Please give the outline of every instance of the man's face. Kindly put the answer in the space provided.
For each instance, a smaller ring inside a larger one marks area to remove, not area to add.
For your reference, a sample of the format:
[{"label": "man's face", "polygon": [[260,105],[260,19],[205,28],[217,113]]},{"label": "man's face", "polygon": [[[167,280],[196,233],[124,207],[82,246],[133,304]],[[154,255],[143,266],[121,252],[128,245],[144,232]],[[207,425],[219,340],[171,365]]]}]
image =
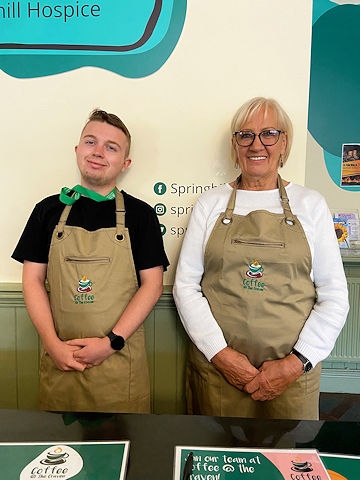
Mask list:
[{"label": "man's face", "polygon": [[124,172],[132,161],[127,157],[128,151],[128,141],[124,133],[119,129],[105,122],[92,121],[87,124],[83,130],[78,144],[75,149],[78,167],[80,171],[82,180],[82,185],[87,188],[94,190],[101,194],[108,194],[116,185],[117,179],[120,173]]}]

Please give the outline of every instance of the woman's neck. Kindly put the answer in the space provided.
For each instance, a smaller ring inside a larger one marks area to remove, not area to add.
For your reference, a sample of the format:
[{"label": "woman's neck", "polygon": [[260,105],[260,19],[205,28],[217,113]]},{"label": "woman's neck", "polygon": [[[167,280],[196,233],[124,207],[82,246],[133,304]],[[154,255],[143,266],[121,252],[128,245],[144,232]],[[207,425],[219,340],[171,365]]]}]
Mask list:
[{"label": "woman's neck", "polygon": [[[237,185],[237,189],[244,190],[256,191],[260,191],[273,190],[278,188],[278,175],[270,177],[265,177],[253,178],[247,177],[242,174],[234,181],[229,184],[233,187],[236,181]],[[288,185],[289,181],[283,181],[284,186]]]}]

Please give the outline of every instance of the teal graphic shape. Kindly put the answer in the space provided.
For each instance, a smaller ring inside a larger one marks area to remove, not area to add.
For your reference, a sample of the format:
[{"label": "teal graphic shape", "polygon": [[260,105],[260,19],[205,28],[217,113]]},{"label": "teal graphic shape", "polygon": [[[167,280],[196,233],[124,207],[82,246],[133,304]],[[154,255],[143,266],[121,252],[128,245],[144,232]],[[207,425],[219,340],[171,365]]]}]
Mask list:
[{"label": "teal graphic shape", "polygon": [[56,74],[87,66],[93,66],[103,68],[130,78],[138,78],[152,74],[164,64],[171,54],[180,38],[186,15],[187,0],[134,0],[130,1],[94,0],[94,3],[82,0],[57,0],[55,6],[53,2],[29,1],[5,2],[0,0],[0,68],[9,75],[19,78],[31,78]]},{"label": "teal graphic shape", "polygon": [[360,65],[360,38],[359,34],[360,14],[360,5],[337,5],[333,2],[322,0],[314,0],[314,21],[312,31],[311,71],[310,83],[308,129],[311,134],[324,151],[324,158],[329,175],[337,186],[345,190],[356,191],[360,190],[360,186],[340,186],[342,158],[342,145],[347,143],[352,144],[360,143],[360,102],[359,87]]},{"label": "teal graphic shape", "polygon": [[312,19],[312,23],[314,24],[316,20],[328,10],[337,6],[338,5],[330,0],[313,0]]},{"label": "teal graphic shape", "polygon": [[332,179],[336,184],[336,185],[340,186],[341,182],[341,159],[337,156],[330,153],[325,150],[324,151],[324,159],[326,164],[327,170],[329,174]]},{"label": "teal graphic shape", "polygon": [[348,480],[357,480],[359,476],[360,461],[359,457],[344,457],[338,456],[330,457],[325,455],[323,456],[320,455],[323,462],[326,468],[338,473],[345,477]]}]

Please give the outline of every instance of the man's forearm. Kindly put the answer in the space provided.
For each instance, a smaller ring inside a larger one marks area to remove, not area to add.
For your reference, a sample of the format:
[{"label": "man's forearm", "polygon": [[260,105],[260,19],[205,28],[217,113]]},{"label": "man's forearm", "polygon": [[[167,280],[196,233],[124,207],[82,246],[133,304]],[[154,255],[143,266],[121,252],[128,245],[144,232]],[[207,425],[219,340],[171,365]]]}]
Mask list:
[{"label": "man's forearm", "polygon": [[125,340],[131,336],[140,326],[145,320],[157,302],[161,295],[161,292],[141,286],[127,306],[119,320],[113,328],[114,333],[123,336]]},{"label": "man's forearm", "polygon": [[163,285],[162,281],[163,275],[163,271],[162,267],[156,267],[151,269],[142,271],[139,273],[142,280],[142,284],[133,297],[127,306],[116,324],[113,328],[114,333],[123,336],[125,340],[133,334],[145,320],[161,296],[163,289]]},{"label": "man's forearm", "polygon": [[24,299],[29,316],[37,331],[46,350],[51,347],[58,339],[55,329],[48,294],[45,287],[44,280],[46,272],[46,265],[38,264],[34,264],[29,262],[25,262],[23,270],[23,293]]}]

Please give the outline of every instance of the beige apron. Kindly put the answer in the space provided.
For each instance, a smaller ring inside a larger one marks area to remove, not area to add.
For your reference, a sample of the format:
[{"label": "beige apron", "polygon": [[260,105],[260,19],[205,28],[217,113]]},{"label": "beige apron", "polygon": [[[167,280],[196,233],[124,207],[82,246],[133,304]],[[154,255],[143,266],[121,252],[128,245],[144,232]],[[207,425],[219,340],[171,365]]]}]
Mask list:
[{"label": "beige apron", "polygon": [[[123,195],[116,189],[116,227],[89,231],[80,227],[68,226],[66,222],[71,206],[66,206],[53,233],[50,249],[47,277],[50,289],[50,301],[56,332],[61,340],[89,337],[103,337],[111,331],[129,302],[138,289],[138,284],[132,254],[129,234],[125,224],[125,213]],[[100,365],[87,369],[83,372],[58,370],[47,352],[42,351],[40,367],[40,408],[45,410],[70,411],[137,412],[148,412],[150,408],[149,380],[145,346],[144,328],[142,325],[126,342],[124,349],[113,354]]]},{"label": "beige apron", "polygon": [[[311,252],[303,229],[296,216],[292,214],[285,189],[279,175],[278,186],[284,213],[276,214],[263,210],[252,211],[246,216],[233,214],[237,188],[236,184],[230,197],[226,212],[220,215],[209,238],[205,251],[202,290],[209,303],[212,313],[219,324],[230,347],[246,355],[255,367],[259,367],[264,361],[278,359],[288,355],[298,338],[300,332],[313,307],[316,294],[310,275],[312,265]],[[190,349],[188,371],[188,408],[194,413],[235,416],[262,416],[261,411],[280,401],[255,402],[246,394],[231,386],[193,344]],[[316,395],[321,367],[300,378],[296,387]],[[293,385],[280,398],[290,397],[293,404]],[[282,405],[279,412],[286,418],[286,407]],[[294,414],[290,407],[289,418]],[[305,403],[302,395],[300,403]],[[268,411],[265,416],[273,416]]]}]

